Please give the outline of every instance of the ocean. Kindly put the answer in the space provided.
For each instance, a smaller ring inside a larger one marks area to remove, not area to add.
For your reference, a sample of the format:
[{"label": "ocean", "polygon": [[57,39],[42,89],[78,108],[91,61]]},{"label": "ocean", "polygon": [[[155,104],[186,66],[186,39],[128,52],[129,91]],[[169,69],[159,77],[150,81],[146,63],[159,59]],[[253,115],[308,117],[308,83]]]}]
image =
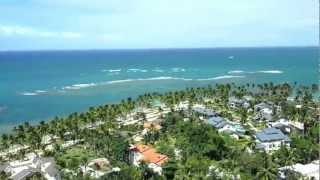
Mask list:
[{"label": "ocean", "polygon": [[0,132],[7,132],[15,126],[26,121],[36,123],[42,120],[49,120],[55,116],[64,116],[76,111],[85,111],[91,106],[118,102],[122,99],[129,97],[135,97],[146,92],[162,92],[181,89],[188,87],[204,86],[210,84],[231,82],[240,83],[262,83],[271,81],[275,83],[287,82],[291,83],[296,82],[300,84],[309,85],[313,83],[318,83],[318,49],[314,47],[293,47],[291,48],[227,48],[205,49],[163,49],[133,50],[98,50],[76,51],[50,51],[0,52]]}]

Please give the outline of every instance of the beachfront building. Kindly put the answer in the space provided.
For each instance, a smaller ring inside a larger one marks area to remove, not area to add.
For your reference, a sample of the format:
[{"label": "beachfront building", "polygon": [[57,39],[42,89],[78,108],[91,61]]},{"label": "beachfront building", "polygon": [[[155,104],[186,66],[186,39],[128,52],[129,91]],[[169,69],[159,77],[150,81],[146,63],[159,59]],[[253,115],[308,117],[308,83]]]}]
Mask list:
[{"label": "beachfront building", "polygon": [[271,121],[273,117],[273,109],[272,105],[262,102],[263,103],[260,103],[254,106],[254,110],[256,113],[255,118],[254,116],[254,120],[259,121]]},{"label": "beachfront building", "polygon": [[29,153],[31,154],[27,154],[25,159],[23,160],[19,160],[13,161],[8,163],[7,167],[3,171],[11,175],[9,179],[18,180],[22,180],[35,174],[36,173],[41,173],[43,177],[44,177],[49,180],[55,180],[60,179],[58,170],[55,163],[54,158],[42,158],[33,153]]},{"label": "beachfront building", "polygon": [[193,112],[196,112],[194,113],[198,114],[203,118],[207,118],[214,117],[218,115],[217,113],[210,109],[204,108],[206,107],[199,106],[195,106],[192,108]]},{"label": "beachfront building", "polygon": [[256,133],[255,137],[257,142],[257,149],[263,150],[267,152],[274,151],[280,149],[281,145],[286,145],[284,146],[290,147],[290,143],[291,141],[289,137],[283,133],[279,129],[273,128],[266,128],[261,131],[257,133]]},{"label": "beachfront building", "polygon": [[113,168],[110,165],[110,163],[108,159],[104,158],[98,158],[90,161],[87,165],[88,166],[81,166],[80,169],[83,174],[86,174],[93,178],[98,179],[107,174],[114,172],[120,171],[120,168],[117,167]]},{"label": "beachfront building", "polygon": [[286,134],[290,134],[290,133],[295,131],[298,132],[303,132],[304,128],[304,124],[299,122],[294,121],[290,121],[287,119],[282,118],[275,122],[270,122],[266,125],[268,125],[268,127],[273,127],[279,129],[284,133]]},{"label": "beachfront building", "polygon": [[299,174],[302,175],[303,178],[307,178],[309,180],[319,180],[319,175],[320,173],[319,168],[320,166],[319,159],[308,164],[302,164],[298,163],[290,166],[287,166],[279,168],[279,179],[285,180],[286,178],[287,180],[287,176],[286,174],[290,172],[294,172]]},{"label": "beachfront building", "polygon": [[162,167],[161,167],[169,158],[165,155],[158,153],[157,152],[153,147],[146,145],[140,144],[136,144],[138,145],[135,145],[130,148],[129,159],[130,163],[136,166],[139,166],[141,162],[143,162],[147,163],[149,168],[153,170],[155,172],[159,174],[163,173],[162,172]]},{"label": "beachfront building", "polygon": [[212,126],[218,130],[218,132],[222,132],[230,134],[237,139],[241,136],[244,135],[245,131],[246,131],[241,124],[232,122],[225,119],[219,116],[215,116],[217,117],[212,117],[207,120],[207,123]]},{"label": "beachfront building", "polygon": [[245,98],[241,99],[234,97],[229,97],[228,102],[228,106],[233,109],[241,108],[242,107],[246,109],[248,109],[250,106],[250,104]]}]

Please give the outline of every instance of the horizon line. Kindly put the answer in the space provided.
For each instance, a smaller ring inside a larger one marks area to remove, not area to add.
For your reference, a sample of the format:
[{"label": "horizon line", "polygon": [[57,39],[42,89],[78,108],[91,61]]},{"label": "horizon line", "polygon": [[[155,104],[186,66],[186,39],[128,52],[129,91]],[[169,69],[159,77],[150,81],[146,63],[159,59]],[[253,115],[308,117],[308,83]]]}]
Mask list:
[{"label": "horizon line", "polygon": [[176,47],[160,48],[162,47],[156,48],[94,48],[90,49],[88,48],[80,49],[82,48],[76,49],[23,49],[18,49],[0,50],[0,52],[40,52],[59,51],[125,51],[154,50],[175,50],[202,49],[235,49],[254,48],[319,48],[320,46],[320,45],[296,45],[292,46],[288,45],[289,46],[227,46],[207,47]]}]

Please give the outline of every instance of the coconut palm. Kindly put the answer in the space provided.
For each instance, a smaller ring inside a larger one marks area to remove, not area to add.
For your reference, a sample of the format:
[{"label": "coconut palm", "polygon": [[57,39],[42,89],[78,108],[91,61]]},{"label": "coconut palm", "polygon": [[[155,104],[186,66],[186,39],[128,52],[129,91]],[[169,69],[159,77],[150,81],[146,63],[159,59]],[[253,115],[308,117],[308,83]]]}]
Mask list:
[{"label": "coconut palm", "polygon": [[265,152],[264,152],[260,155],[262,155],[263,165],[260,167],[259,168],[256,177],[256,179],[268,180],[272,180],[276,179],[277,175],[277,167],[274,163],[269,155]]}]

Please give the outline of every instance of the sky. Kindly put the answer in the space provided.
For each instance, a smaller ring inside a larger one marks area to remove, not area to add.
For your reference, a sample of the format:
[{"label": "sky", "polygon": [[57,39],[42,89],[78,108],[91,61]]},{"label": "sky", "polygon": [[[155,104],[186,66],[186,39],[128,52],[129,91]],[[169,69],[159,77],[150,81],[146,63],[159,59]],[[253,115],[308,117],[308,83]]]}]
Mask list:
[{"label": "sky", "polygon": [[213,47],[242,47],[273,46],[317,46],[319,42],[319,7],[318,0],[183,0],[0,0],[0,50],[32,50],[55,49],[129,49],[152,48],[190,48]]}]

